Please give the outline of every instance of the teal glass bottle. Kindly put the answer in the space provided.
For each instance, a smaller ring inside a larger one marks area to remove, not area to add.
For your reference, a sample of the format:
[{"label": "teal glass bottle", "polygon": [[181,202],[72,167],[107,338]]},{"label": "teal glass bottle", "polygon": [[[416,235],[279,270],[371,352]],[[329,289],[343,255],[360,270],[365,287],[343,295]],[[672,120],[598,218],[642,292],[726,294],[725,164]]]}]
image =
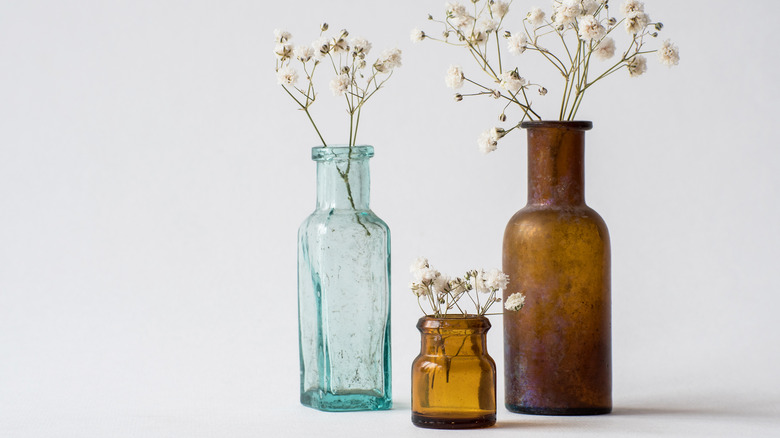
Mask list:
[{"label": "teal glass bottle", "polygon": [[312,158],[317,164],[317,208],[300,226],[298,236],[298,291],[301,404],[325,411],[381,410],[391,408],[390,301],[390,235],[388,226],[369,209],[370,186],[369,161],[375,151],[371,146],[317,147],[312,149]]}]

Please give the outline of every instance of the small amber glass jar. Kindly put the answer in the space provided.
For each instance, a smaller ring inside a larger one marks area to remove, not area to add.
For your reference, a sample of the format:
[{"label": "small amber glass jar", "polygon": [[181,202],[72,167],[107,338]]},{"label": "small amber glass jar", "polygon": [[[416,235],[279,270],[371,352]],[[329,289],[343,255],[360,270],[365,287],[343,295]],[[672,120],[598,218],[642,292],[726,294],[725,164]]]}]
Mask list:
[{"label": "small amber glass jar", "polygon": [[417,327],[421,333],[421,352],[412,364],[412,423],[419,427],[445,429],[481,428],[494,425],[496,421],[496,365],[487,352],[486,335],[491,326],[487,317],[471,315],[455,315],[438,318],[425,316],[419,320]]}]

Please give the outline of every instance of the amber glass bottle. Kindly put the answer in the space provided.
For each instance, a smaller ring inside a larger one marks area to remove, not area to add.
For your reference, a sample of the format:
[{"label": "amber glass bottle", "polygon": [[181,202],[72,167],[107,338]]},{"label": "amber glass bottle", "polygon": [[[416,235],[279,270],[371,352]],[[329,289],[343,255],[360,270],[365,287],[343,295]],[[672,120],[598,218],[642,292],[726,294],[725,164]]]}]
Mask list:
[{"label": "amber glass bottle", "polygon": [[505,377],[506,407],[513,412],[553,415],[585,415],[610,413],[611,406],[610,249],[607,227],[601,217],[584,203],[584,135],[593,125],[589,122],[525,122],[521,125],[528,131],[528,204],[513,216],[506,227],[503,246],[503,269],[510,279],[505,295],[520,291],[526,294],[526,303],[522,312],[504,312]]},{"label": "amber glass bottle", "polygon": [[440,318],[424,317],[419,320],[417,327],[421,333],[421,352],[412,364],[412,422],[419,427],[445,429],[480,428],[494,425],[496,420],[496,364],[487,352],[486,335],[491,325],[487,317],[470,315],[465,317],[457,315]]}]

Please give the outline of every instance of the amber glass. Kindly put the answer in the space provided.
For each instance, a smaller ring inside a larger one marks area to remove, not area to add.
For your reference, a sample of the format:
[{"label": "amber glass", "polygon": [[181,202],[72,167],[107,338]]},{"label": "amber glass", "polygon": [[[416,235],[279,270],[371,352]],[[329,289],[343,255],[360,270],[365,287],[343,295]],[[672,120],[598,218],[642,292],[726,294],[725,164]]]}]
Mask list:
[{"label": "amber glass", "polygon": [[494,425],[496,420],[496,364],[487,352],[486,335],[491,325],[487,317],[471,315],[467,316],[456,315],[440,318],[424,317],[419,320],[417,327],[421,333],[421,352],[412,364],[412,423],[419,427],[445,429],[480,428]]},{"label": "amber glass", "polygon": [[610,248],[607,228],[601,217],[584,203],[584,135],[593,125],[589,122],[526,122],[521,125],[528,133],[528,204],[513,216],[506,227],[503,246],[503,270],[510,276],[505,295],[520,291],[526,294],[525,307],[519,312],[504,311],[505,379],[506,408],[514,412],[551,415],[586,415],[610,413],[611,407]]}]

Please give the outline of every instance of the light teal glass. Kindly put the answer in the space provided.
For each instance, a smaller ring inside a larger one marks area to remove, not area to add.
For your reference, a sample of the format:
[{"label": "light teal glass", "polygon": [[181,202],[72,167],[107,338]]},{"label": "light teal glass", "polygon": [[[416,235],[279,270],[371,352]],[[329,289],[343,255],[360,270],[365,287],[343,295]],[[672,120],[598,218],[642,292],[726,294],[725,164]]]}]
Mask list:
[{"label": "light teal glass", "polygon": [[374,152],[371,146],[346,147],[316,147],[312,149],[312,158],[317,164],[317,202],[315,211],[300,225],[298,237],[298,283],[301,401],[303,405],[326,411],[380,410],[391,408],[390,303],[390,235],[388,226],[369,209],[370,184],[368,163]]}]

